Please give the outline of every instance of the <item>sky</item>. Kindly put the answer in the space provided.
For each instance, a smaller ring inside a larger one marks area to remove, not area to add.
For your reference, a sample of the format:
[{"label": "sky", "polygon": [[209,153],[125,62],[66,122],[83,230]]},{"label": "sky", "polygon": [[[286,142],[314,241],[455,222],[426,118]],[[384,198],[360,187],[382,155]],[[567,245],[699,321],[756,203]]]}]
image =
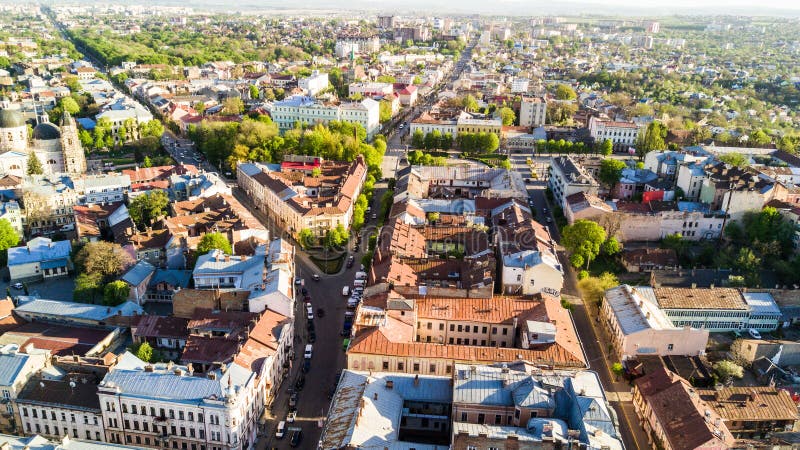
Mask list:
[{"label": "sky", "polygon": [[[132,4],[157,4],[175,6],[187,6],[202,9],[207,8],[228,11],[273,11],[306,9],[317,10],[360,10],[404,14],[435,14],[439,13],[530,16],[539,15],[619,15],[630,16],[663,15],[771,15],[800,16],[800,0],[291,0],[193,0],[127,0]],[[89,3],[106,3],[106,0],[88,0]],[[53,0],[43,0],[47,3]]]}]

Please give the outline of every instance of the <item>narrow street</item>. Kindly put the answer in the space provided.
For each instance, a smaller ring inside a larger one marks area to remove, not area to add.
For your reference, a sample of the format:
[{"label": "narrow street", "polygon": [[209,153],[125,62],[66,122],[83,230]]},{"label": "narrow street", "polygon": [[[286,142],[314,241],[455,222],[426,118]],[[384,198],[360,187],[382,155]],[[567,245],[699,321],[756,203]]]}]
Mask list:
[{"label": "narrow street", "polygon": [[[598,372],[609,402],[616,412],[619,423],[619,430],[626,448],[630,450],[648,448],[648,439],[635,413],[631,399],[631,388],[626,381],[617,381],[610,367],[616,359],[608,353],[608,337],[598,328],[600,324],[594,318],[598,317],[597,307],[593,305],[585,305],[581,299],[577,284],[577,274],[570,264],[566,252],[559,245],[558,256],[564,270],[564,285],[561,292],[572,302],[572,317],[585,353],[588,359],[589,369]],[[547,187],[545,174],[539,174],[540,178],[527,185],[529,196],[533,201],[532,209],[537,220],[548,225],[552,237],[560,243],[561,237],[553,215],[553,207],[546,198],[545,191]],[[511,154],[510,158],[512,169],[520,172],[523,177],[527,179],[532,175],[526,161],[530,154]],[[531,158],[541,164],[550,158],[545,157]],[[549,216],[552,222],[547,224],[545,219]],[[542,212],[547,208],[547,213]]]}]

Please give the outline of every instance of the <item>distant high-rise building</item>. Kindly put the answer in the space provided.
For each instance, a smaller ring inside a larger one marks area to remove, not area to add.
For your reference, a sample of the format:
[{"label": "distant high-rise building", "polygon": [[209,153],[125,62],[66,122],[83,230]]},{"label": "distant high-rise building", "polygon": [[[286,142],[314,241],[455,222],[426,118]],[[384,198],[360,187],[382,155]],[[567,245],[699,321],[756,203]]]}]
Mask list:
[{"label": "distant high-rise building", "polygon": [[378,16],[378,24],[379,28],[386,29],[390,29],[394,28],[397,22],[397,17],[393,15],[388,15],[384,16]]},{"label": "distant high-rise building", "polygon": [[653,21],[655,22],[649,22],[647,25],[646,29],[648,33],[658,33],[660,29],[660,24],[661,23]]}]

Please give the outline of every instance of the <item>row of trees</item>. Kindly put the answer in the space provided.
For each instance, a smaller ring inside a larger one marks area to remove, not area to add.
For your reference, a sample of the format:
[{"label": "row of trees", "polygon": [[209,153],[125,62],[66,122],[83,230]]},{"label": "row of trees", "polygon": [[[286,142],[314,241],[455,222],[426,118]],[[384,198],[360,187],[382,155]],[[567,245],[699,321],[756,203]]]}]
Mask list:
[{"label": "row of trees", "polygon": [[451,148],[453,143],[453,138],[451,133],[446,133],[442,134],[438,129],[424,134],[419,128],[412,134],[412,147],[419,149],[424,149],[428,150],[441,149],[445,150]]},{"label": "row of trees", "polygon": [[500,142],[497,134],[489,132],[481,132],[477,133],[459,133],[456,139],[458,147],[464,152],[473,153],[491,153],[496,151],[499,147]]},{"label": "row of trees", "polygon": [[542,140],[537,141],[535,149],[538,153],[557,154],[587,154],[591,153],[600,154],[607,156],[611,155],[613,151],[613,145],[611,141],[607,139],[592,146],[580,141],[576,142],[568,141],[563,139],[557,140],[552,139],[546,140]]}]

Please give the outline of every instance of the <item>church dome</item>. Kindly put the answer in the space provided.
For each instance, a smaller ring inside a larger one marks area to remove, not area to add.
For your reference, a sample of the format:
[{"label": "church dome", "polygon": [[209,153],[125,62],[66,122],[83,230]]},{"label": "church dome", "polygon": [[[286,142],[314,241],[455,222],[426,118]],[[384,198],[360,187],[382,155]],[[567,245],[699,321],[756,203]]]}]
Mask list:
[{"label": "church dome", "polygon": [[61,132],[59,128],[55,125],[48,122],[44,122],[34,127],[33,132],[33,140],[53,140],[61,138]]},{"label": "church dome", "polygon": [[15,128],[25,126],[25,121],[20,111],[11,109],[0,109],[0,129]]}]

